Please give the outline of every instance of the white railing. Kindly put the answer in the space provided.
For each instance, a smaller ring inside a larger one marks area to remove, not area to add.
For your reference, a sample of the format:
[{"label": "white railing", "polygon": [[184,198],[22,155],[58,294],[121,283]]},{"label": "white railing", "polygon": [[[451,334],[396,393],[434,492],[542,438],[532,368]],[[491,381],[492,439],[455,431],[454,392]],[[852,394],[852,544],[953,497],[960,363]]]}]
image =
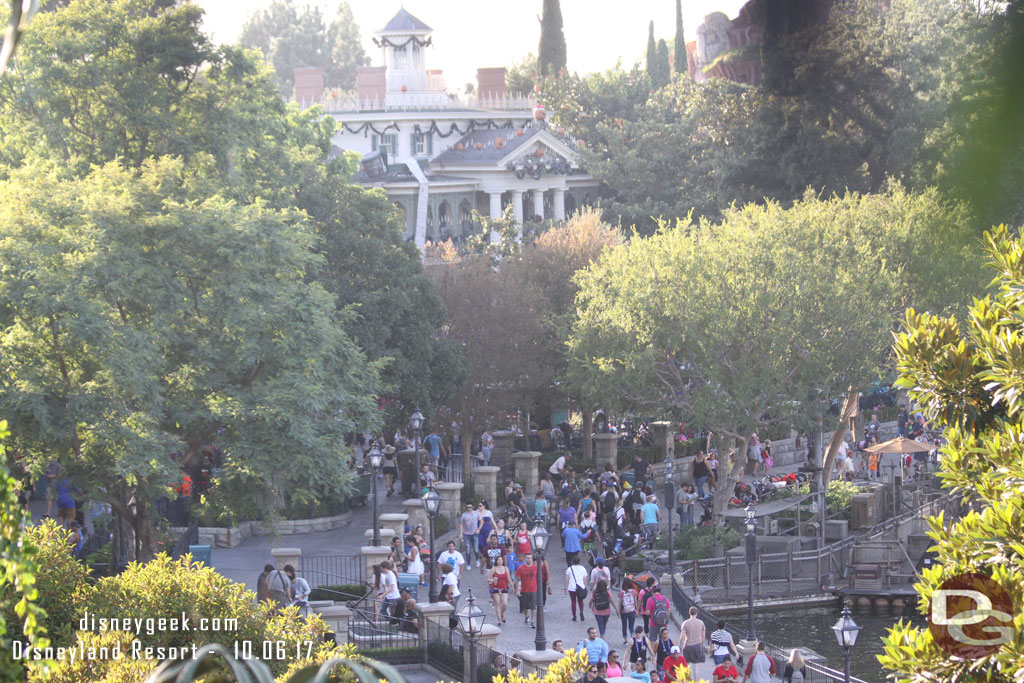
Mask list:
[{"label": "white railing", "polygon": [[[328,91],[320,103],[328,114],[383,111],[393,112],[402,111],[448,111],[471,110],[502,111],[531,111],[536,104],[532,97],[516,95],[508,95],[497,97],[462,96],[429,91],[421,93],[390,93],[382,100],[378,97],[361,99],[350,94],[335,97]],[[311,106],[317,102],[303,99],[299,103],[303,110]]]}]

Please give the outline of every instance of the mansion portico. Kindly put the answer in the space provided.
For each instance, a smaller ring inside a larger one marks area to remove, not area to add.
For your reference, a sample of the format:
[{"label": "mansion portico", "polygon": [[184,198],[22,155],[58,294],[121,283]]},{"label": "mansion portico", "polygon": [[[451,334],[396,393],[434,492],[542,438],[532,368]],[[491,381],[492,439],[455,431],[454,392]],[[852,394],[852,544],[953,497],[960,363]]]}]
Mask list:
[{"label": "mansion portico", "polygon": [[546,122],[544,114],[527,95],[506,92],[504,68],[478,68],[476,95],[463,97],[447,93],[442,71],[426,68],[426,54],[431,45],[431,28],[402,8],[373,39],[381,49],[383,65],[358,68],[356,95],[324,91],[320,69],[296,69],[296,99],[305,106],[320,102],[339,125],[333,141],[338,150],[353,150],[363,155],[363,164],[354,181],[370,187],[382,187],[390,199],[405,210],[406,222],[404,238],[413,240],[422,249],[426,241],[458,240],[481,229],[472,222],[472,211],[496,218],[510,205],[517,223],[538,219],[563,219],[581,206],[597,200],[597,182],[579,167],[577,151],[581,143]]}]

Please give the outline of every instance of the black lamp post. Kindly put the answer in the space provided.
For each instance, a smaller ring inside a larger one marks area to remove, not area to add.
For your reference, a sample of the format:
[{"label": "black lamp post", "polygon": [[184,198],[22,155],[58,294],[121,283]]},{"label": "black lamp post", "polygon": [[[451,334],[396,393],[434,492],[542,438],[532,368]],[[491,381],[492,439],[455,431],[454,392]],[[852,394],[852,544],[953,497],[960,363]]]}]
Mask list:
[{"label": "black lamp post", "polygon": [[665,493],[668,506],[668,534],[669,556],[668,564],[670,576],[674,576],[674,549],[673,526],[673,514],[675,495],[673,478],[674,472],[674,460],[666,460],[665,467]]},{"label": "black lamp post", "polygon": [[845,605],[840,618],[832,628],[836,636],[839,645],[842,649],[844,654],[844,683],[849,683],[850,679],[850,663],[851,651],[855,644],[861,628],[852,618],[848,605]]},{"label": "black lamp post", "polygon": [[421,431],[424,419],[418,407],[409,418],[409,426],[412,430],[414,434],[414,439],[415,461],[416,472],[414,476],[414,481],[418,481],[421,469],[420,450],[420,445]]},{"label": "black lamp post", "polygon": [[747,640],[753,642],[756,638],[754,627],[754,576],[753,569],[756,562],[756,522],[755,518],[756,512],[754,505],[750,503],[745,509],[746,514],[745,523],[747,533],[745,537],[745,559],[747,567],[748,583],[748,605]]},{"label": "black lamp post", "polygon": [[378,511],[378,501],[377,486],[378,472],[382,462],[382,454],[376,443],[369,454],[369,458],[371,466],[373,509],[373,535],[372,546],[380,546],[380,525]]},{"label": "black lamp post", "polygon": [[436,589],[436,569],[437,563],[434,548],[434,523],[436,518],[439,513],[441,500],[439,495],[431,485],[426,493],[422,496],[423,505],[429,521],[429,536],[430,558],[428,597],[430,603],[435,603],[438,599],[438,595]]},{"label": "black lamp post", "polygon": [[546,636],[544,630],[544,610],[543,606],[544,596],[543,567],[544,557],[548,541],[551,535],[544,524],[536,523],[531,533],[533,547],[537,554],[538,560],[537,578],[536,617],[535,651],[543,651],[547,649]]},{"label": "black lamp post", "polygon": [[468,683],[476,683],[478,675],[477,670],[477,639],[481,632],[486,616],[482,610],[476,605],[471,589],[467,589],[467,601],[457,613],[460,629],[470,640],[470,673]]}]

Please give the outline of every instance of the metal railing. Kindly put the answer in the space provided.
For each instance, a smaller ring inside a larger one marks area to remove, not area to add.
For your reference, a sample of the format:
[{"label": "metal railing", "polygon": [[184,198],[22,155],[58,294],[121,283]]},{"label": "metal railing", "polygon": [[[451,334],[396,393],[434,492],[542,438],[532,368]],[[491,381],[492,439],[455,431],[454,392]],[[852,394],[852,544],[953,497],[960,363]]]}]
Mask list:
[{"label": "metal railing", "polygon": [[365,559],[360,555],[335,555],[305,556],[299,558],[299,572],[310,584],[311,588],[327,585],[358,584],[365,584]]},{"label": "metal railing", "polygon": [[352,613],[348,624],[348,642],[355,645],[360,654],[369,657],[394,664],[421,662],[423,658],[418,630],[422,627],[421,620],[416,613],[400,616],[380,613],[380,600],[364,599],[349,604]]},{"label": "metal railing", "polygon": [[[944,494],[912,510],[848,537],[819,548],[807,550],[791,550],[785,553],[760,553],[751,569],[755,574],[755,584],[760,593],[762,584],[777,585],[785,584],[791,589],[796,586],[819,586],[831,574],[845,575],[853,555],[853,549],[858,541],[873,541],[907,523],[923,523],[923,517],[936,515],[939,511],[954,512],[959,506],[959,498],[949,494]],[[728,556],[694,560],[684,564],[680,570],[684,584],[698,590],[704,588],[722,588],[727,593],[734,588],[747,588],[747,565]]]},{"label": "metal railing", "polygon": [[464,658],[470,655],[465,650],[464,638],[457,629],[451,629],[430,620],[423,620],[419,627],[425,630],[427,646],[425,656],[426,663],[437,669],[452,681],[461,681],[464,676]]},{"label": "metal railing", "polygon": [[[671,590],[671,598],[674,607],[681,616],[688,616],[691,607],[697,608],[697,617],[703,621],[708,635],[717,629],[718,618],[690,598],[686,593],[682,585],[673,576]],[[844,672],[821,664],[805,661],[807,676],[805,680],[814,683],[839,683],[844,681]],[[782,648],[766,642],[765,651],[775,662],[778,671],[783,672],[790,653]],[[725,628],[732,636],[734,643],[746,638],[746,634],[726,622]],[[868,683],[864,680],[851,675],[849,679],[850,683]]]}]

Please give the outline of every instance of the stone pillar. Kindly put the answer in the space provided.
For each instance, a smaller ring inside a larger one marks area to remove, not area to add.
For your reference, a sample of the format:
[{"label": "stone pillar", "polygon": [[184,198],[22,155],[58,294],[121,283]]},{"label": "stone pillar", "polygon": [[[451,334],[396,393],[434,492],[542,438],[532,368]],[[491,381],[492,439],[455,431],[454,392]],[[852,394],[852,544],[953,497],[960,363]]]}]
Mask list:
[{"label": "stone pillar", "polygon": [[565,189],[553,189],[553,204],[554,218],[557,220],[566,220],[565,207]]},{"label": "stone pillar", "polygon": [[434,487],[441,499],[440,506],[440,515],[449,517],[454,523],[451,528],[456,528],[460,513],[461,503],[461,491],[464,485],[461,483],[439,483]]},{"label": "stone pillar", "polygon": [[[388,527],[381,527],[379,530],[380,541],[381,547],[389,547],[393,538],[396,534],[395,529]],[[374,531],[371,527],[364,532],[364,538],[368,544],[372,544]]]},{"label": "stone pillar", "polygon": [[343,605],[333,605],[333,606],[322,608],[318,612],[321,617],[327,624],[330,630],[334,632],[337,644],[343,644],[349,642],[348,634],[349,624],[352,613],[350,609]]},{"label": "stone pillar", "polygon": [[512,190],[512,202],[515,221],[517,225],[522,226],[523,220],[523,191],[519,190]]},{"label": "stone pillar", "polygon": [[386,558],[390,553],[390,547],[383,546],[364,546],[360,548],[360,554],[364,557],[365,569],[364,574],[367,584],[372,585],[374,578],[373,566],[378,564]]},{"label": "stone pillar", "polygon": [[500,468],[493,466],[481,466],[472,468],[471,472],[472,488],[474,497],[486,499],[490,504],[494,504],[497,498],[496,494],[497,490],[496,482],[498,473]]},{"label": "stone pillar", "polygon": [[[453,608],[450,604],[445,602],[431,603],[425,602],[416,604],[420,615],[421,624],[429,621],[437,624],[441,624],[444,628],[448,628],[448,618],[451,613]],[[428,629],[422,626],[419,628],[419,644],[425,659],[428,645],[427,634]]]},{"label": "stone pillar", "polygon": [[533,201],[533,211],[534,215],[544,219],[544,190],[536,189],[532,191]]},{"label": "stone pillar", "polygon": [[674,458],[674,436],[671,431],[671,422],[665,421],[658,421],[651,423],[651,428],[653,441],[663,461]]},{"label": "stone pillar", "polygon": [[524,488],[524,497],[528,498],[536,494],[537,489],[539,482],[539,476],[538,465],[540,457],[540,452],[529,451],[513,452],[512,457],[514,464],[514,475],[515,481],[522,484]]},{"label": "stone pillar", "polygon": [[605,465],[610,463],[613,469],[617,469],[617,452],[618,434],[595,434],[593,437],[596,447],[595,452],[595,459],[598,472],[604,471]]},{"label": "stone pillar", "polygon": [[403,502],[406,512],[409,525],[414,529],[417,526],[423,526],[425,534],[427,531],[428,518],[423,503],[422,499],[416,498],[408,499]]},{"label": "stone pillar", "polygon": [[394,531],[394,535],[404,538],[405,529],[408,519],[408,515],[404,513],[387,513],[380,515],[380,521],[382,525],[386,525]]},{"label": "stone pillar", "polygon": [[[501,219],[502,214],[502,209],[501,202],[502,192],[489,192],[489,217],[493,220]],[[490,241],[492,244],[500,241],[500,236],[497,232],[492,230],[490,234]]]},{"label": "stone pillar", "polygon": [[502,466],[512,462],[511,457],[514,450],[515,434],[510,431],[493,431],[492,435],[494,443],[490,464],[496,466]]},{"label": "stone pillar", "polygon": [[298,569],[299,561],[303,551],[299,548],[275,548],[271,550],[271,554],[274,559],[274,563],[275,569],[282,570],[284,566],[289,564]]},{"label": "stone pillar", "polygon": [[533,650],[524,650],[516,652],[515,656],[526,663],[543,672],[548,666],[564,657],[564,654],[558,652],[550,649],[541,651]]},{"label": "stone pillar", "polygon": [[[493,650],[497,649],[496,641],[501,634],[501,629],[493,624],[485,623],[482,627],[480,635],[478,637],[478,645]],[[478,667],[487,662],[478,661]]]},{"label": "stone pillar", "polygon": [[416,463],[415,450],[410,448],[401,450],[397,452],[397,458],[398,468],[401,479],[401,493],[406,497],[411,497],[415,496],[418,489],[418,474],[416,471]]}]

